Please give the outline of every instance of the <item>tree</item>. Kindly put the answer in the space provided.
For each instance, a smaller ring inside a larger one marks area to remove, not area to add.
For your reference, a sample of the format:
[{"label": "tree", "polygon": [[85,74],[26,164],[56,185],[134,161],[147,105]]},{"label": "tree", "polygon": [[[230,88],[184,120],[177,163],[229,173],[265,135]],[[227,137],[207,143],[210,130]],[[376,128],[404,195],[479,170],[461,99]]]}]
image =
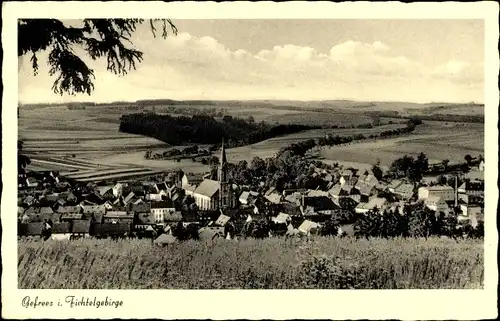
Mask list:
[{"label": "tree", "polygon": [[373,175],[378,179],[376,180],[381,180],[383,176],[383,171],[380,166],[380,161],[379,161],[374,165],[373,164],[372,169]]},{"label": "tree", "polygon": [[[95,78],[94,71],[75,53],[75,49],[82,49],[93,61],[104,57],[107,61],[107,71],[124,76],[143,60],[143,52],[125,46],[127,42],[131,43],[130,38],[140,24],[144,23],[145,19],[83,19],[81,26],[70,26],[57,19],[18,19],[18,57],[32,54],[30,59],[35,76],[38,72],[39,64],[37,54],[45,50],[49,51],[48,63],[50,67],[49,74],[57,76],[52,88],[54,93],[63,95],[63,93],[74,94],[87,93],[89,96],[94,89],[93,80]],[[156,37],[156,22],[161,21],[162,29],[162,37],[166,38],[170,32],[177,35],[177,29],[170,19],[151,19],[149,22],[153,36]]]},{"label": "tree", "polygon": [[448,165],[450,161],[447,159],[446,159],[442,161],[442,165],[444,166],[444,170],[446,173],[448,166]]},{"label": "tree", "polygon": [[465,160],[467,165],[470,166],[471,163],[473,158],[472,157],[470,154],[468,154],[464,157],[464,161]]}]

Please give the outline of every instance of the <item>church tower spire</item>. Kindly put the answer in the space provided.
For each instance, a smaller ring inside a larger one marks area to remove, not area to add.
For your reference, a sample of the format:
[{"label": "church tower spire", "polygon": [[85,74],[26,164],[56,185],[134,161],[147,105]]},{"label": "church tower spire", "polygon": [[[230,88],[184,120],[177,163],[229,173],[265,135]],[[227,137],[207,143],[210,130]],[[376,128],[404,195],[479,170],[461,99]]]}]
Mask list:
[{"label": "church tower spire", "polygon": [[224,139],[222,139],[222,143],[220,160],[218,168],[218,179],[220,183],[225,182],[226,182],[227,178],[227,172],[226,174],[227,168],[227,159],[224,144]]},{"label": "church tower spire", "polygon": [[229,185],[227,181],[227,158],[224,143],[224,138],[222,141],[220,161],[218,169],[218,180],[220,185],[219,196],[219,202],[220,208],[225,208],[229,206]]}]

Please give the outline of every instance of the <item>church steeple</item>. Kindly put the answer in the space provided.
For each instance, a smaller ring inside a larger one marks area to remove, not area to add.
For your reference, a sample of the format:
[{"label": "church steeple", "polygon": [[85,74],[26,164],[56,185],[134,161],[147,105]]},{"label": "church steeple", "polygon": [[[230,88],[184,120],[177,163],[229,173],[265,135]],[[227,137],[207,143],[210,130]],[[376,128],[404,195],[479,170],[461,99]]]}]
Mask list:
[{"label": "church steeple", "polygon": [[218,179],[220,183],[226,182],[227,174],[226,176],[227,163],[227,159],[224,144],[224,139],[222,139],[221,155],[220,159],[220,163],[218,169]]},{"label": "church steeple", "polygon": [[222,141],[220,161],[218,168],[218,180],[220,185],[219,196],[219,208],[222,209],[229,207],[231,203],[230,198],[230,187],[227,180],[227,158],[224,145],[224,138]]}]

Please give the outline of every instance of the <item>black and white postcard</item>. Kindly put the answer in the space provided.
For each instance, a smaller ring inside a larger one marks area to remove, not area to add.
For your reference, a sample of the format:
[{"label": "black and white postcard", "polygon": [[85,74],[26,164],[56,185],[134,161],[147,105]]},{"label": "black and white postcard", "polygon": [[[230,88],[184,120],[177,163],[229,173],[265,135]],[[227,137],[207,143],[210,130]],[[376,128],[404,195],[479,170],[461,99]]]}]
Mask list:
[{"label": "black and white postcard", "polygon": [[357,3],[299,2],[280,3],[39,2],[9,2],[3,5],[2,212],[2,316],[8,318],[314,319],[469,319],[495,318],[497,297],[496,232],[498,141],[498,4],[494,2],[458,3]]}]

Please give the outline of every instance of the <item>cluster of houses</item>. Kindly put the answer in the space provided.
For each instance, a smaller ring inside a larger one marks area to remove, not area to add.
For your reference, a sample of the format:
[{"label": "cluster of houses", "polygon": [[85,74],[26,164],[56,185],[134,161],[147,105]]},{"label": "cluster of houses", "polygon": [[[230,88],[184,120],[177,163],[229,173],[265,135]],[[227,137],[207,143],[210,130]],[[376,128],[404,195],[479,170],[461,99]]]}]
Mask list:
[{"label": "cluster of houses", "polygon": [[346,205],[357,214],[391,211],[402,211],[405,204],[419,202],[433,211],[456,215],[460,220],[474,225],[483,220],[484,196],[484,181],[479,178],[467,180],[459,186],[432,185],[415,188],[414,184],[403,180],[395,180],[388,182],[378,180],[370,170],[361,171],[340,168],[328,169],[314,167],[314,175],[318,175],[326,182],[324,190],[285,190],[280,192],[274,188],[259,192],[229,183],[226,171],[227,161],[223,146],[216,181],[207,176],[184,174],[173,182],[136,182],[132,184],[118,183],[107,185],[96,185],[74,186],[51,172],[45,174],[42,179],[27,178],[29,183],[19,190],[18,206],[19,236],[41,236],[46,225],[51,227],[51,237],[55,239],[69,239],[73,237],[108,237],[138,235],[156,235],[171,234],[173,227],[181,222],[184,227],[196,223],[201,237],[228,236],[228,225],[232,234],[236,236],[245,224],[263,220],[284,226],[286,234],[311,234],[334,215],[346,209]]}]

